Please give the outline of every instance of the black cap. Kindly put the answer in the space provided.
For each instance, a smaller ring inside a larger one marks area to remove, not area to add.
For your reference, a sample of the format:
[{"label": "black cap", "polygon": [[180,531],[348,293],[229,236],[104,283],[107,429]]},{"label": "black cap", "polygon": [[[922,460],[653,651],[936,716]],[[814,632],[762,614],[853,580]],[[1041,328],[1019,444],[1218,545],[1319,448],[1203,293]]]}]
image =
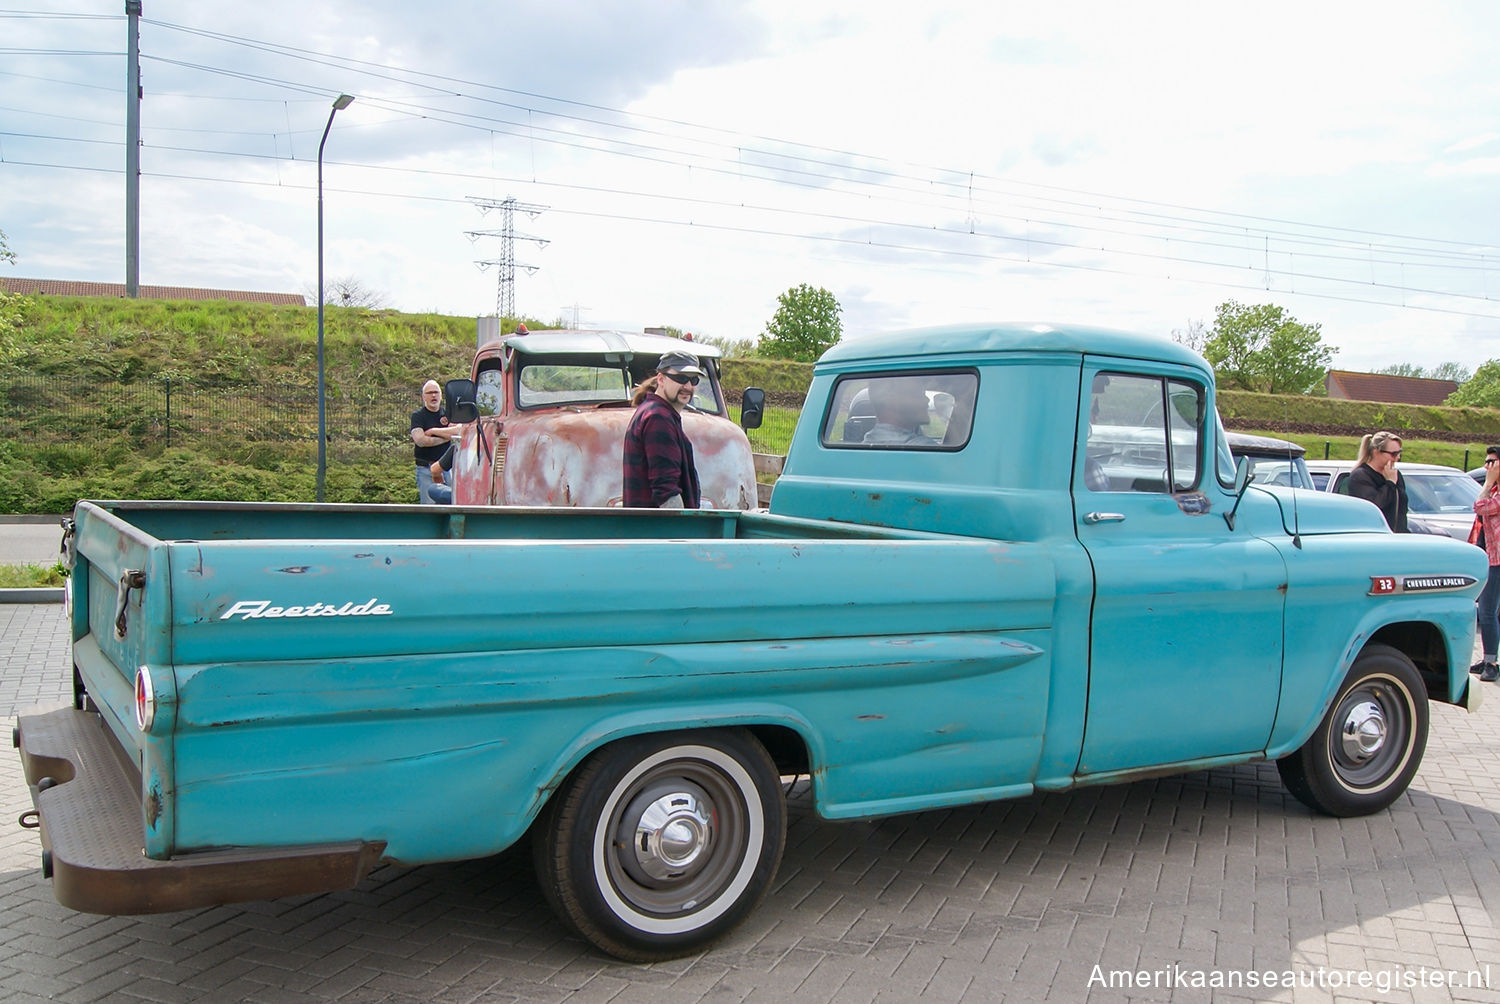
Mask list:
[{"label": "black cap", "polygon": [[700,368],[698,357],[690,353],[679,351],[673,351],[662,354],[656,368],[658,372],[667,371],[692,375],[703,375],[704,371]]}]

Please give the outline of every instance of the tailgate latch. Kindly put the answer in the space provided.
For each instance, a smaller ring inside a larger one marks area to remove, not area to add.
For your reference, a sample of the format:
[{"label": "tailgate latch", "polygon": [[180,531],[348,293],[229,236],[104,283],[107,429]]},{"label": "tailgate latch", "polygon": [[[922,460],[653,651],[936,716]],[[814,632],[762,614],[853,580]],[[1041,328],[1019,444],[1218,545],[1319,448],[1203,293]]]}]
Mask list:
[{"label": "tailgate latch", "polygon": [[121,573],[118,585],[115,621],[115,634],[118,639],[122,639],[126,636],[127,626],[127,614],[131,590],[142,590],[145,584],[145,574],[143,570],[132,570],[128,569]]}]

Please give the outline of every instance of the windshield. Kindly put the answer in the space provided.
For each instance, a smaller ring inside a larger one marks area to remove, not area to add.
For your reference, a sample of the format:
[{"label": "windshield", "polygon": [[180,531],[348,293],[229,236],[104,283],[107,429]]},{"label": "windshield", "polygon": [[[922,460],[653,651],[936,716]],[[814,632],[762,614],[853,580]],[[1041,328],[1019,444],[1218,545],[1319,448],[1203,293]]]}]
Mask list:
[{"label": "windshield", "polygon": [[[553,407],[569,405],[595,406],[628,402],[636,385],[654,375],[655,356],[632,357],[612,354],[526,355],[517,353],[515,405],[521,408]],[[719,392],[716,363],[712,357],[702,357],[699,362],[705,373],[697,387],[689,407],[708,414],[723,415],[724,411]],[[491,414],[499,414],[503,388],[497,383],[481,403]],[[484,389],[487,370],[481,373],[477,392]]]},{"label": "windshield", "polygon": [[1434,515],[1447,514],[1469,514],[1473,512],[1473,504],[1480,494],[1480,486],[1466,474],[1456,471],[1451,474],[1402,471],[1407,487],[1409,513]]},{"label": "windshield", "polygon": [[568,403],[594,403],[629,400],[630,390],[627,370],[621,365],[538,361],[523,364],[519,372],[517,402],[521,408]]},{"label": "windshield", "polygon": [[[1480,485],[1465,473],[1455,470],[1450,473],[1445,471],[1414,471],[1405,468],[1401,472],[1407,491],[1409,514],[1434,516],[1443,515],[1472,514],[1474,501],[1479,497]],[[1340,473],[1334,489],[1339,494],[1349,494],[1350,473]]]}]

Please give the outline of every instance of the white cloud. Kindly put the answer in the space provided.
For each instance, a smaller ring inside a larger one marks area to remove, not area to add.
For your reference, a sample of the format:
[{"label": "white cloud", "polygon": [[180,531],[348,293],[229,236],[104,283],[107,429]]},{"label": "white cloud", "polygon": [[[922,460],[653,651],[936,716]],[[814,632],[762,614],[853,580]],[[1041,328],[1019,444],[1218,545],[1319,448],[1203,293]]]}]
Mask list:
[{"label": "white cloud", "polygon": [[[1488,41],[1500,30],[1500,11],[1472,4],[1271,3],[1244,9],[1189,3],[998,4],[782,0],[706,5],[680,0],[636,4],[558,3],[265,3],[250,7],[152,0],[142,30],[145,76],[142,282],[311,289],[316,271],[315,156],[333,94],[356,94],[330,133],[325,166],[327,274],[356,276],[403,308],[467,314],[493,310],[497,277],[472,262],[498,256],[499,243],[463,236],[501,221],[479,215],[465,197],[515,198],[551,209],[515,227],[549,240],[544,248],[518,241],[515,258],[541,267],[514,280],[518,309],[548,319],[578,310],[584,323],[665,324],[728,337],[758,334],[784,289],[806,281],[839,295],[849,331],[979,319],[1071,320],[1165,333],[1211,315],[1220,301],[1275,302],[1322,329],[1346,369],[1455,359],[1472,366],[1500,352],[1500,277],[1494,276],[1495,80]],[[122,102],[119,57],[32,55],[0,65],[0,221],[21,261],[13,274],[119,281],[123,260]],[[0,19],[13,47],[119,51],[124,23]],[[169,26],[217,31],[271,45],[232,44]]]}]

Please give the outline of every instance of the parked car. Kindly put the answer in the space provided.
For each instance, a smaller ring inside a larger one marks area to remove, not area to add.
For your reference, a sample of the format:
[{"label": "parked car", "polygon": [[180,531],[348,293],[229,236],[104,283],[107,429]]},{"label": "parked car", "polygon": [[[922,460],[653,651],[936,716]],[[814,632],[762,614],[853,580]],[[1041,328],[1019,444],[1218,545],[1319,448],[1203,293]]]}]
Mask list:
[{"label": "parked car", "polygon": [[[1466,541],[1474,518],[1473,505],[1479,494],[1479,485],[1462,470],[1440,465],[1402,463],[1399,468],[1407,487],[1409,518],[1414,530],[1439,532]],[[1352,461],[1315,460],[1307,464],[1317,490],[1348,495],[1348,479],[1356,463]]]},{"label": "parked car", "polygon": [[1236,432],[1225,432],[1225,439],[1235,460],[1245,458],[1249,464],[1252,483],[1310,489],[1315,486],[1304,457],[1305,448],[1291,441]]}]

